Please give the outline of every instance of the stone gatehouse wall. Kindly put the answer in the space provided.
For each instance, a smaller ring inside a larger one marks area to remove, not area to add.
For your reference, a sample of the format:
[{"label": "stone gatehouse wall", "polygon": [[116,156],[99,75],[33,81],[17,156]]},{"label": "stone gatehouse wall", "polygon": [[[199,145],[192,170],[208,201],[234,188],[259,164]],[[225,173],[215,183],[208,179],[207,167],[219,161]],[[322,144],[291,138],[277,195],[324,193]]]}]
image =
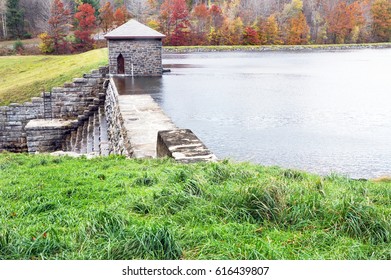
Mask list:
[{"label": "stone gatehouse wall", "polygon": [[[108,73],[108,67],[102,67],[98,70],[94,70],[90,74],[86,74],[81,78],[74,79],[72,83],[66,83],[62,88],[53,88],[51,97],[44,97],[45,93],[40,97],[32,98],[31,102],[27,102],[23,104],[12,104],[0,107],[0,151],[21,152],[28,152],[27,136],[25,127],[30,120],[47,118],[60,119],[81,119],[83,115],[88,115],[90,111],[96,109],[96,102],[99,102],[100,94],[104,94],[103,83]],[[46,106],[44,104],[44,98],[46,98]]]},{"label": "stone gatehouse wall", "polygon": [[109,56],[109,62],[110,74],[117,74],[117,59],[120,54],[124,57],[125,65],[125,75],[132,75],[132,63],[133,65],[133,76],[161,76],[163,72],[162,63],[162,41],[159,39],[128,40],[108,40]]},{"label": "stone gatehouse wall", "polygon": [[124,155],[130,157],[134,154],[130,142],[130,137],[128,136],[128,132],[124,125],[124,120],[119,106],[118,97],[118,93],[113,80],[111,78],[108,84],[107,84],[105,104],[105,110],[107,122],[107,130],[109,142],[109,154],[117,154]]}]

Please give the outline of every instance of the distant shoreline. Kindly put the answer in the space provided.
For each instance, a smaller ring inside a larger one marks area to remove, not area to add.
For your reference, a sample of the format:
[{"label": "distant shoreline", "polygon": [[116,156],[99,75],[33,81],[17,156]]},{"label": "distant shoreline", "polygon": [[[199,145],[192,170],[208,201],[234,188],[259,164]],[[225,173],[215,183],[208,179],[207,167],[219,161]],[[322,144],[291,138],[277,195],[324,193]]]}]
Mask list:
[{"label": "distant shoreline", "polygon": [[372,43],[370,44],[339,44],[317,45],[265,45],[257,46],[253,45],[249,46],[241,45],[243,46],[167,46],[163,47],[163,54],[178,53],[184,53],[207,52],[257,52],[280,51],[322,51],[345,50],[372,49],[378,49],[391,48],[391,43]]}]

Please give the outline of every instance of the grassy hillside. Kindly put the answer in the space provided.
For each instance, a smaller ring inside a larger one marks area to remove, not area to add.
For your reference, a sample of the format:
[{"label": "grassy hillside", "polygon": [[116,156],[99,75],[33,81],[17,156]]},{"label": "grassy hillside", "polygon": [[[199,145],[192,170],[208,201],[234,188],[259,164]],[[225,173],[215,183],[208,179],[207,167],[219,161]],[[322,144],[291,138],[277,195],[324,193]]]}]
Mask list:
[{"label": "grassy hillside", "polygon": [[127,160],[121,157],[97,158],[92,160],[16,154],[0,154],[0,259],[391,259],[391,183],[358,181],[336,176],[321,177],[296,171],[262,167],[245,163],[235,164],[226,161],[219,163],[183,165],[167,160]]},{"label": "grassy hillside", "polygon": [[0,106],[15,102],[22,102],[29,101],[32,96],[39,96],[43,89],[49,91],[53,87],[62,86],[64,82],[68,82],[77,77],[81,77],[81,75],[108,63],[107,49],[99,49],[76,55],[54,56],[8,56],[0,57]]}]

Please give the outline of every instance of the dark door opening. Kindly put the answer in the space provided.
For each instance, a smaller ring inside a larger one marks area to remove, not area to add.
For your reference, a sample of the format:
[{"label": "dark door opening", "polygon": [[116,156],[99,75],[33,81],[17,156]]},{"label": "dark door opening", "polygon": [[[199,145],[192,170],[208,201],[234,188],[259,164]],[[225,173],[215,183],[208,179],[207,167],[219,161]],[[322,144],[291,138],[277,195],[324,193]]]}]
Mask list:
[{"label": "dark door opening", "polygon": [[121,53],[117,58],[117,74],[125,74],[125,63],[124,58]]}]

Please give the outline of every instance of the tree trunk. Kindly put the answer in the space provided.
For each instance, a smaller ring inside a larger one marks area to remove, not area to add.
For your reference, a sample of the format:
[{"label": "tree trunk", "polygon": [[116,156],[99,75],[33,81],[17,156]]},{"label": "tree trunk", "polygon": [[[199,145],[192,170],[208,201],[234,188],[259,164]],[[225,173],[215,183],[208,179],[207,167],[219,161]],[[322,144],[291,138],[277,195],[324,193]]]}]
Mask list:
[{"label": "tree trunk", "polygon": [[3,39],[6,39],[7,37],[7,28],[6,19],[6,15],[7,14],[3,13],[1,15],[2,32]]}]

